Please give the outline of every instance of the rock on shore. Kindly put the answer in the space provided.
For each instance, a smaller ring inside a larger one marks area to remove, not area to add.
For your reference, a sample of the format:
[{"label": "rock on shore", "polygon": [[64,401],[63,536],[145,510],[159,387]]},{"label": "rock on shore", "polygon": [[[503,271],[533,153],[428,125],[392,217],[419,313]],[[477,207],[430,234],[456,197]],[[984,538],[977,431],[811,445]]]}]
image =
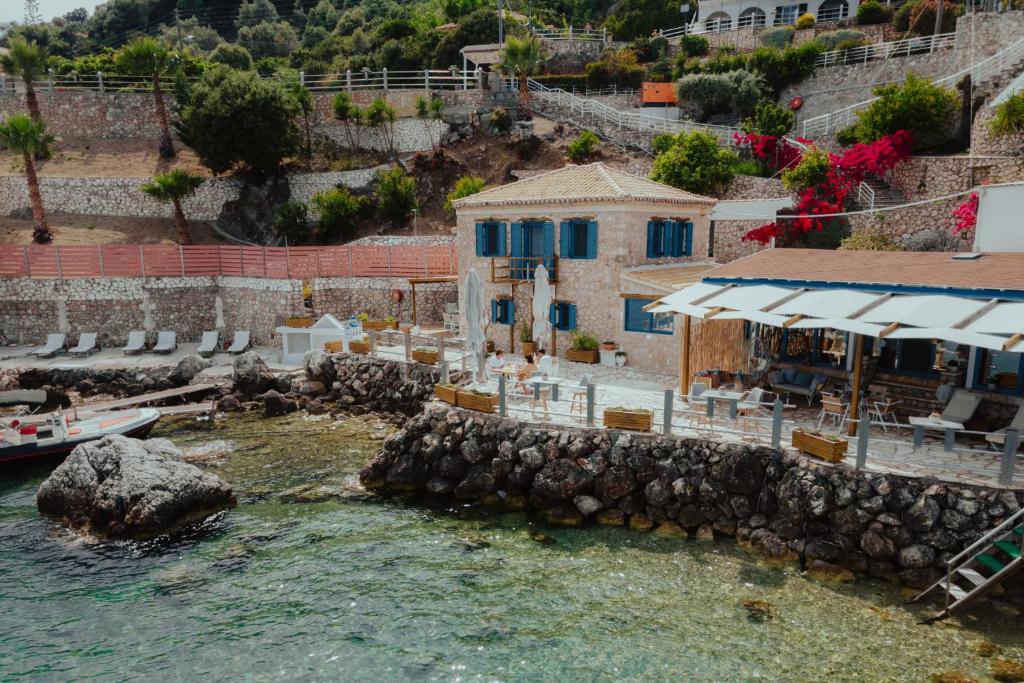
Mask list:
[{"label": "rock on shore", "polygon": [[43,482],[37,494],[37,506],[41,513],[57,518],[80,530],[111,537],[151,537],[203,518],[234,503],[235,499],[229,485],[218,477],[181,460],[182,452],[167,439],[143,441],[120,436],[109,436],[76,447],[66,460]]}]

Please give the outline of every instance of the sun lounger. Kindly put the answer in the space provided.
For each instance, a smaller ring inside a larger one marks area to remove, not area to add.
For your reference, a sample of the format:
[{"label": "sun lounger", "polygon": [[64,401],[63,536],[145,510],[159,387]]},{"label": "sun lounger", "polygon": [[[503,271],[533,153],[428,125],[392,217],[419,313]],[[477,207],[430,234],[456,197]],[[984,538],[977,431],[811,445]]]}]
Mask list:
[{"label": "sun lounger", "polygon": [[240,330],[235,332],[233,341],[230,347],[227,349],[228,353],[235,354],[241,354],[250,348],[250,332]]},{"label": "sun lounger", "polygon": [[941,414],[941,419],[950,422],[954,422],[964,424],[970,420],[979,405],[981,401],[981,395],[963,389],[959,389],[955,391],[953,396]]},{"label": "sun lounger", "polygon": [[157,342],[151,351],[154,353],[163,353],[168,354],[175,350],[177,346],[176,337],[176,333],[173,331],[159,331]]},{"label": "sun lounger", "polygon": [[1024,404],[1021,404],[1018,409],[1011,423],[1006,427],[990,434],[985,437],[989,444],[998,449],[1002,450],[1004,446],[1006,432],[1010,430],[1016,430],[1021,437],[1020,445],[1024,446]]},{"label": "sun lounger", "polygon": [[196,351],[200,356],[207,357],[211,356],[216,353],[219,342],[219,331],[203,331],[200,343]]},{"label": "sun lounger", "polygon": [[127,344],[123,348],[123,352],[125,355],[142,353],[146,348],[146,333],[143,331],[131,331],[129,334]]},{"label": "sun lounger", "polygon": [[78,340],[77,346],[68,350],[69,355],[88,355],[97,351],[97,333],[81,333]]},{"label": "sun lounger", "polygon": [[53,356],[66,348],[66,335],[62,333],[50,333],[47,337],[45,345],[32,351],[32,355],[42,358],[48,358]]}]

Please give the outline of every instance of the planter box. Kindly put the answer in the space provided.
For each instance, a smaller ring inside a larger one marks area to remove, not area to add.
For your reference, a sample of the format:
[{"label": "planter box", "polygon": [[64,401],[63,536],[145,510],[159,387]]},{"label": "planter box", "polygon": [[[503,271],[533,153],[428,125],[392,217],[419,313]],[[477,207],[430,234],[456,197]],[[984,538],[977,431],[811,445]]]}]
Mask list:
[{"label": "planter box", "polygon": [[639,412],[610,409],[606,409],[604,413],[604,426],[609,429],[621,429],[641,431],[650,431],[653,426],[653,412]]},{"label": "planter box", "polygon": [[383,320],[365,320],[362,324],[364,330],[371,330],[378,331],[388,329],[398,329],[398,321],[391,322],[387,322]]},{"label": "planter box", "polygon": [[588,351],[570,349],[566,351],[566,359],[571,361],[585,363],[595,364],[599,362],[600,356],[598,350]]},{"label": "planter box", "polygon": [[440,400],[454,406],[457,405],[457,389],[454,385],[435,384],[434,388],[435,396]]},{"label": "planter box", "polygon": [[497,394],[478,394],[461,391],[457,391],[457,405],[459,407],[486,413],[495,413],[498,403],[498,398]]},{"label": "planter box", "polygon": [[286,326],[292,328],[309,328],[314,324],[315,320],[310,317],[291,317],[287,319]]},{"label": "planter box", "polygon": [[370,351],[370,347],[368,342],[354,341],[354,340],[349,342],[349,349],[350,353],[368,354]]},{"label": "planter box", "polygon": [[326,342],[323,349],[329,353],[339,353],[343,351],[343,343],[340,341],[334,341],[332,342]]},{"label": "planter box", "polygon": [[413,349],[411,353],[412,359],[417,362],[429,365],[433,365],[437,363],[438,359],[438,351],[429,351],[417,350]]},{"label": "planter box", "polygon": [[489,353],[493,353],[495,350],[495,346],[494,342],[490,340],[486,342],[486,352]]},{"label": "planter box", "polygon": [[844,460],[847,452],[848,443],[845,439],[831,440],[796,428],[792,433],[792,446],[800,451],[820,458],[830,462],[840,462]]},{"label": "planter box", "polygon": [[530,354],[534,354],[536,351],[536,343],[531,341],[532,342],[521,342],[523,355]]}]

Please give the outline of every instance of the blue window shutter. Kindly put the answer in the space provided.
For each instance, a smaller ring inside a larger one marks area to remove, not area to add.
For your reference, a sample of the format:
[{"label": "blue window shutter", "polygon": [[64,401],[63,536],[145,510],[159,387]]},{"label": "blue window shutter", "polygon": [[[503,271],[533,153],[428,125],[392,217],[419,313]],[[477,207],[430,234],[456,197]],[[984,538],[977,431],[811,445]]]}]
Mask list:
[{"label": "blue window shutter", "polygon": [[597,249],[598,225],[596,221],[588,221],[587,238],[587,259],[597,259]]},{"label": "blue window shutter", "polygon": [[558,324],[558,318],[557,314],[558,310],[558,304],[552,303],[549,307],[549,322],[553,327],[557,328]]},{"label": "blue window shutter", "polygon": [[506,256],[506,226],[503,222],[497,224],[498,238],[498,250],[497,255],[502,256]]},{"label": "blue window shutter", "polygon": [[688,256],[692,255],[693,232],[694,228],[692,221],[687,221],[684,223],[685,235],[685,246],[684,255]]},{"label": "blue window shutter", "polygon": [[510,299],[503,302],[505,306],[507,324],[512,325],[515,323],[515,313],[514,302]]},{"label": "blue window shutter", "polygon": [[560,223],[559,248],[559,256],[562,258],[568,258],[570,255],[571,237],[570,224],[567,220]]},{"label": "blue window shutter", "polygon": [[571,330],[577,329],[576,318],[576,313],[577,311],[575,303],[567,305],[568,313],[568,323],[566,329]]},{"label": "blue window shutter", "polygon": [[673,256],[673,239],[674,229],[673,231],[674,221],[665,221],[662,225],[662,245],[661,256]]},{"label": "blue window shutter", "polygon": [[511,252],[509,256],[518,257],[523,255],[523,224],[520,222],[513,222],[511,225]]},{"label": "blue window shutter", "polygon": [[491,323],[499,323],[498,306],[498,301],[492,299],[491,304]]},{"label": "blue window shutter", "polygon": [[673,221],[671,224],[671,232],[672,234],[670,254],[675,257],[684,255],[685,238],[684,237],[684,223],[679,221]]},{"label": "blue window shutter", "polygon": [[653,258],[656,256],[655,247],[656,221],[649,221],[647,228],[647,258]]},{"label": "blue window shutter", "polygon": [[554,225],[552,221],[544,221],[543,226],[544,233],[543,256],[548,257],[554,256]]},{"label": "blue window shutter", "polygon": [[483,222],[477,222],[475,226],[476,228],[476,256],[481,257],[485,255],[485,227]]}]

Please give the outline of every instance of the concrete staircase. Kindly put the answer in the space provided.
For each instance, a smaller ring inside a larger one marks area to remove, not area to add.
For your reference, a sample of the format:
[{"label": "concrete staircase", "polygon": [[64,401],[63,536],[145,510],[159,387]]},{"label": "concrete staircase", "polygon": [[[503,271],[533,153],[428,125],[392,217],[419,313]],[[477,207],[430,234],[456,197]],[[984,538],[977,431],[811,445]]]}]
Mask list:
[{"label": "concrete staircase", "polygon": [[906,203],[906,198],[898,191],[889,186],[885,181],[874,177],[869,177],[864,179],[857,189],[854,200],[859,209],[883,209],[902,205]]}]

